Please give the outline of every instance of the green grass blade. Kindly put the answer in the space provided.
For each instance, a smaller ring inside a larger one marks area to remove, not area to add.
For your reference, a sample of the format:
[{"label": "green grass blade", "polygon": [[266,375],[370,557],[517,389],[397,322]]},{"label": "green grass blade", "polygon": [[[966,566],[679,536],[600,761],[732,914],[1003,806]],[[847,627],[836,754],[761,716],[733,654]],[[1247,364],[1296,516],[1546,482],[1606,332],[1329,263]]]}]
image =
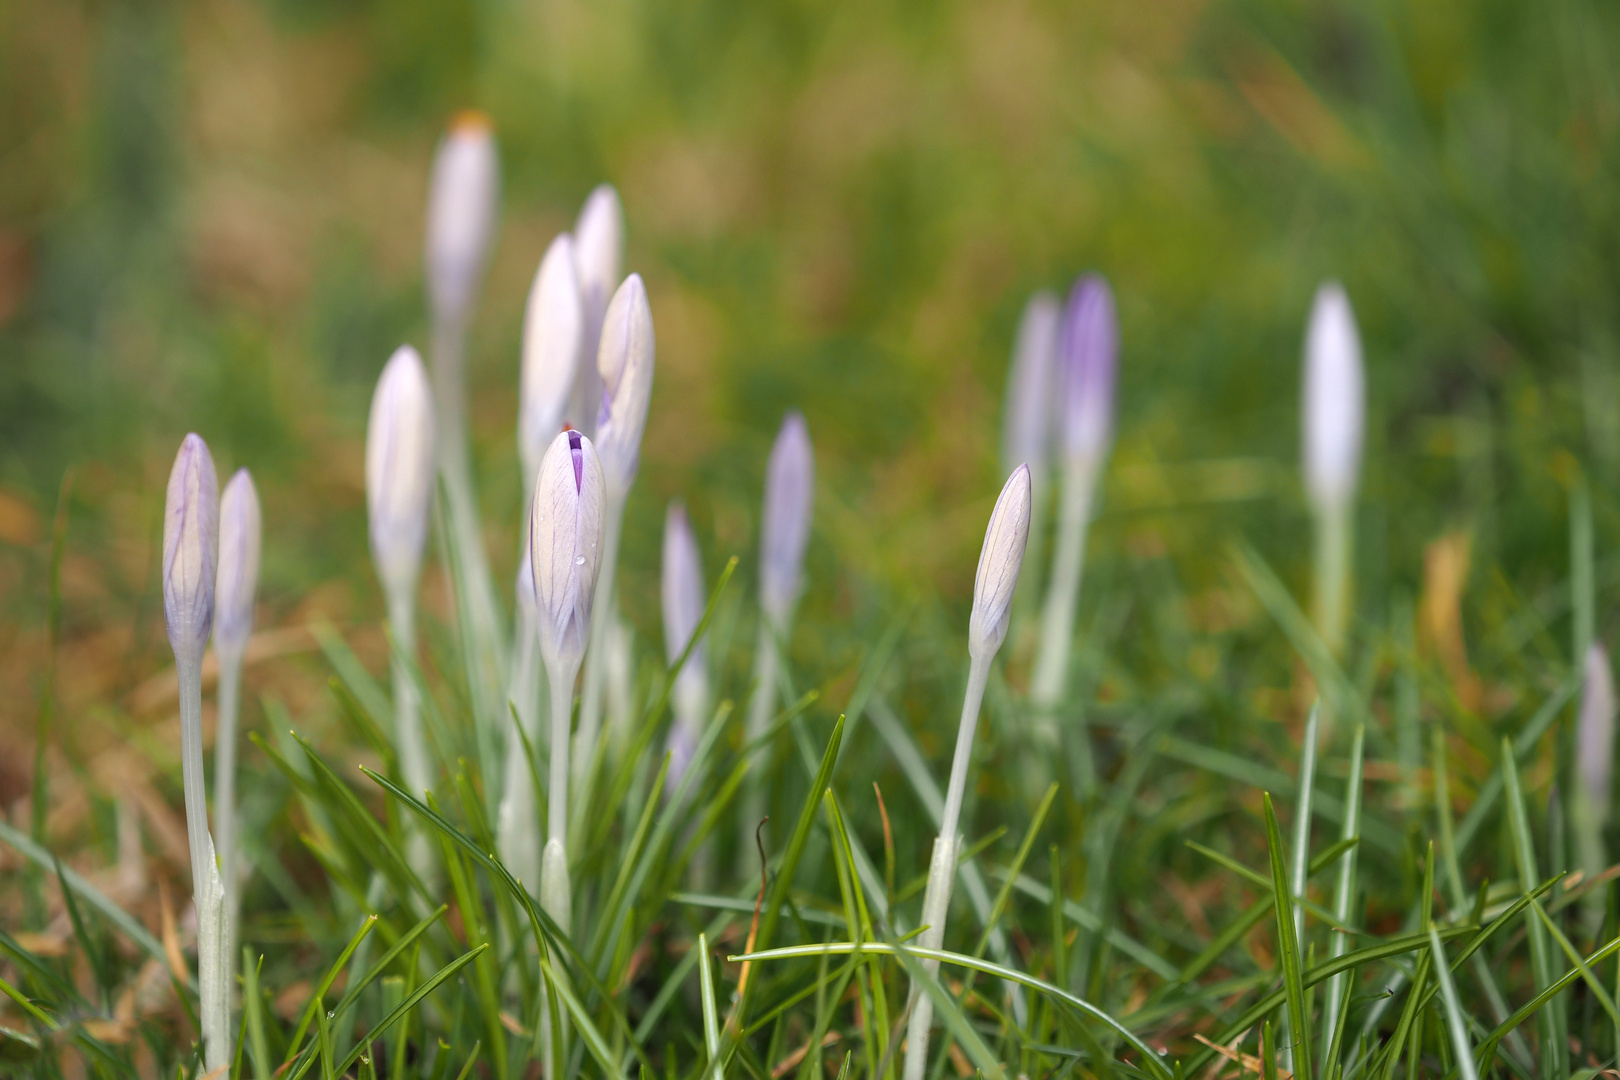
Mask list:
[{"label": "green grass blade", "polygon": [[1278,932],[1279,952],[1278,960],[1285,984],[1289,1026],[1293,1039],[1293,1054],[1294,1074],[1302,1080],[1310,1080],[1311,1058],[1308,1022],[1304,998],[1303,968],[1296,936],[1289,882],[1284,862],[1281,834],[1269,793],[1263,793],[1263,803],[1272,874],[1272,883]]},{"label": "green grass blade", "polygon": [[404,1017],[441,984],[455,975],[464,967],[491,947],[485,943],[462,955],[443,967],[414,991],[395,1009],[366,1034],[341,1062],[335,1072],[342,1076],[352,1067],[366,1047],[379,1040],[393,1025]]},{"label": "green grass blade", "polygon": [[724,1072],[720,1056],[721,1049],[716,998],[707,935],[700,932],[698,940],[698,964],[700,975],[700,991],[702,1002],[702,1017],[705,1045],[714,1080],[724,1080]]},{"label": "green grass blade", "polygon": [[[1515,865],[1521,881],[1528,882],[1537,878],[1537,863],[1528,815],[1519,781],[1516,758],[1512,744],[1504,737],[1501,744],[1503,773]],[[1533,913],[1526,913],[1526,928],[1531,957],[1531,965],[1535,988],[1540,991],[1552,985],[1555,980],[1549,943],[1543,926]],[[1563,1027],[1557,1001],[1551,1001],[1548,1008],[1540,1014],[1542,1066],[1545,1075],[1561,1075],[1560,1063],[1564,1055],[1560,1052]]]},{"label": "green grass blade", "polygon": [[311,995],[289,1045],[283,1062],[284,1066],[296,1057],[300,1049],[302,1042],[317,1014],[323,1007],[321,1003],[339,975],[361,943],[374,928],[377,922],[377,916],[373,914],[365,917],[357,931],[327,971]]}]

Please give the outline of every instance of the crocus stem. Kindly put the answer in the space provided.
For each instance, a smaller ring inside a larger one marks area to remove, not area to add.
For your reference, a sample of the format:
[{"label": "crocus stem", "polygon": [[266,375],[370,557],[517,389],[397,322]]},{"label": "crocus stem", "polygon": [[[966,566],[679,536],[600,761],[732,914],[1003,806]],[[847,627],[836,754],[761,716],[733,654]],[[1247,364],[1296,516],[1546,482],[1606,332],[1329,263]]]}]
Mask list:
[{"label": "crocus stem", "polygon": [[620,540],[625,497],[609,490],[604,518],[600,569],[592,605],[594,616],[591,621],[590,638],[585,659],[579,723],[573,754],[573,777],[579,809],[584,811],[591,794],[588,774],[596,748],[602,713],[607,663],[608,641],[611,631],[617,556]]},{"label": "crocus stem", "polygon": [[[1057,540],[1053,555],[1052,571],[1042,616],[1040,643],[1030,689],[1031,700],[1040,709],[1049,710],[1059,703],[1064,693],[1072,647],[1077,603],[1081,582],[1085,545],[1096,471],[1095,462],[1082,458],[1070,458],[1064,466]],[[1043,719],[1043,735],[1055,735],[1055,726],[1049,716]]]},{"label": "crocus stem", "polygon": [[[409,657],[414,656],[414,602],[409,591],[402,590],[396,595],[390,596],[388,602],[390,629],[395,644],[391,657],[391,672],[394,707],[394,738],[402,779],[407,790],[419,797],[432,787],[433,774],[423,732],[416,687],[409,671]],[[413,864],[426,873],[434,864],[432,847],[427,837],[418,827],[407,826],[407,853]]]},{"label": "crocus stem", "polygon": [[[755,678],[746,721],[745,734],[746,742],[752,744],[765,733],[769,725],[778,691],[778,660],[775,640],[766,617],[762,614],[755,654]],[[755,832],[767,809],[761,777],[764,771],[764,763],[750,769],[746,782],[737,859],[739,875],[746,877],[758,872]],[[755,752],[767,755],[764,749]]]},{"label": "crocus stem", "polygon": [[[534,784],[523,742],[514,732],[508,735],[503,790],[498,817],[497,844],[502,860],[517,878],[532,892],[538,888],[540,862]],[[510,698],[530,747],[537,746],[540,730],[540,660],[538,640],[531,613],[519,607]]]},{"label": "crocus stem", "polygon": [[570,748],[569,744],[574,684],[579,669],[576,663],[567,670],[551,672],[550,701],[550,748],[547,834],[548,840],[557,840],[566,844],[568,820],[568,790],[570,774]]},{"label": "crocus stem", "polygon": [[216,657],[218,661],[217,712],[214,777],[215,781],[214,833],[226,898],[227,923],[231,931],[226,943],[226,957],[235,955],[236,929],[240,905],[234,786],[236,763],[235,749],[240,703],[240,679],[243,650],[239,645],[220,649],[216,643]]},{"label": "crocus stem", "polygon": [[[917,942],[922,948],[941,949],[955,872],[956,855],[960,845],[959,828],[961,810],[977,723],[988,675],[990,657],[972,661],[941,822],[941,832],[935,841],[922,913],[923,931]],[[927,1046],[932,1015],[932,1000],[915,985],[912,992],[913,1006],[908,1023],[906,1052],[903,1075],[905,1080],[923,1080],[927,1064]],[[931,975],[938,971],[938,961],[923,960],[924,969]]]},{"label": "crocus stem", "polygon": [[1339,654],[1344,641],[1348,611],[1349,569],[1351,550],[1351,518],[1348,507],[1331,505],[1320,510],[1317,519],[1313,605],[1316,627],[1324,642],[1334,654]]},{"label": "crocus stem", "polygon": [[224,897],[208,827],[201,730],[201,656],[185,656],[176,651],[181,725],[182,773],[189,849],[194,885],[194,901],[198,922],[198,966],[204,1063],[209,1070],[225,1067],[229,1059],[229,982],[222,976],[225,947]]}]

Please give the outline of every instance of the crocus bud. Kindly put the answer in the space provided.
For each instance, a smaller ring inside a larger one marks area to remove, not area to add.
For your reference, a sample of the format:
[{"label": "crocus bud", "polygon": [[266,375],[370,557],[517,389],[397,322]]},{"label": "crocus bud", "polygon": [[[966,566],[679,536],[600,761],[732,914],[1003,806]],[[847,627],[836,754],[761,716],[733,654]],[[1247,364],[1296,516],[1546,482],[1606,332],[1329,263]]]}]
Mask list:
[{"label": "crocus bud", "polygon": [[581,365],[569,411],[571,423],[593,437],[601,400],[602,378],[595,364],[605,313],[610,299],[621,281],[624,243],[624,222],[619,197],[612,185],[602,184],[593,190],[583,206],[574,230],[574,251],[584,319],[583,345],[585,361]]},{"label": "crocus bud", "polygon": [[814,457],[804,417],[795,410],[785,417],[767,463],[761,543],[761,606],[779,632],[784,628],[800,590],[803,562],[810,529],[814,489]]},{"label": "crocus bud", "polygon": [[990,518],[977,570],[969,632],[970,655],[976,660],[987,660],[999,649],[1007,633],[1011,605],[1027,542],[1032,500],[1031,482],[1027,466],[1019,466],[1005,483]]},{"label": "crocus bud", "polygon": [[434,418],[432,397],[425,368],[417,351],[408,344],[397,349],[382,372],[373,397],[367,430],[366,477],[372,553],[382,582],[392,593],[414,588],[424,550],[434,478]]},{"label": "crocus bud", "polygon": [[242,650],[251,634],[261,547],[261,511],[255,487],[248,469],[242,468],[232,476],[221,496],[219,526],[219,551],[215,596],[214,639],[218,650]]},{"label": "crocus bud", "polygon": [[163,560],[163,588],[168,638],[178,658],[199,661],[208,641],[214,614],[219,507],[217,476],[207,445],[196,433],[186,435],[171,470],[166,493]]},{"label": "crocus bud", "polygon": [[1576,766],[1582,787],[1601,815],[1605,816],[1610,803],[1610,791],[1614,754],[1615,692],[1611,670],[1606,652],[1600,644],[1594,643],[1586,654],[1583,692],[1578,717]]},{"label": "crocus bud", "polygon": [[1111,442],[1119,340],[1113,295],[1104,277],[1088,273],[1075,284],[1064,313],[1059,342],[1060,388],[1060,436],[1065,453],[1071,458],[1096,463],[1106,456]]},{"label": "crocus bud", "polygon": [[1352,498],[1357,484],[1364,429],[1364,381],[1362,353],[1354,315],[1347,295],[1337,282],[1327,282],[1316,293],[1307,334],[1303,396],[1303,446],[1305,481],[1308,495],[1319,512],[1333,512],[1346,508]]},{"label": "crocus bud", "polygon": [[1024,311],[1016,339],[1005,401],[1002,452],[1004,474],[1009,474],[1021,464],[1029,464],[1032,470],[1043,474],[1049,454],[1054,384],[1061,306],[1055,294],[1044,290],[1031,297]]},{"label": "crocus bud", "polygon": [[[700,553],[683,505],[677,499],[669,504],[663,538],[661,594],[667,661],[672,665],[680,658],[703,616],[706,604]],[[702,643],[694,647],[683,672],[702,672]]]},{"label": "crocus bud", "polygon": [[536,617],[543,653],[554,672],[559,661],[577,664],[587,647],[593,594],[599,565],[605,492],[602,468],[590,439],[570,429],[555,437],[542,460],[533,499],[530,523],[530,557],[536,597]]},{"label": "crocus bud", "polygon": [[456,324],[466,318],[487,260],[494,227],[498,189],[498,163],[492,126],[487,116],[477,112],[464,112],[455,117],[440,143],[433,166],[429,197],[425,244],[425,262],[430,305],[436,319]]},{"label": "crocus bud", "polygon": [[524,317],[519,416],[519,447],[526,479],[532,482],[547,446],[562,426],[580,362],[584,326],[572,238],[566,232],[554,239],[541,262],[529,293]]},{"label": "crocus bud", "polygon": [[620,493],[627,492],[636,473],[654,373],[655,345],[652,320],[643,281],[638,274],[631,274],[614,294],[605,314],[597,359],[598,370],[602,380],[602,395],[596,423],[596,443],[609,488]]}]

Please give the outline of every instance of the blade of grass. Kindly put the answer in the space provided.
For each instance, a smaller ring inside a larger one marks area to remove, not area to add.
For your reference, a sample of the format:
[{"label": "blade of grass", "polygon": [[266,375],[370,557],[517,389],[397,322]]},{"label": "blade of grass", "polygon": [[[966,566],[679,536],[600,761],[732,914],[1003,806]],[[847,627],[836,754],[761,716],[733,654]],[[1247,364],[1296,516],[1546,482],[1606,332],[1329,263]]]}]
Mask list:
[{"label": "blade of grass", "polygon": [[1302,1080],[1310,1080],[1311,1058],[1308,1023],[1304,1002],[1303,970],[1292,911],[1292,899],[1284,861],[1281,835],[1270,795],[1263,792],[1263,805],[1271,867],[1279,949],[1278,959],[1285,985],[1289,1031],[1293,1033],[1293,1058],[1295,1075]]},{"label": "blade of grass", "polygon": [[698,964],[700,975],[700,991],[702,1002],[702,1015],[704,1038],[713,1080],[724,1080],[724,1073],[720,1055],[721,1050],[718,1015],[707,935],[700,932],[698,940]]},{"label": "blade of grass", "polygon": [[[1353,735],[1345,798],[1346,812],[1341,841],[1353,841],[1358,837],[1361,802],[1365,727],[1358,724]],[[1335,893],[1334,915],[1338,926],[1349,926],[1356,887],[1357,853],[1353,844],[1344,854]],[[1341,1013],[1340,1000],[1346,996],[1350,976],[1346,974],[1329,979],[1323,1010],[1325,1025],[1322,1042],[1324,1046],[1337,1046],[1336,1027]],[[1349,934],[1336,933],[1331,936],[1330,954],[1335,957],[1341,956],[1351,947]],[[1323,1058],[1322,1073],[1326,1077],[1332,1060],[1336,1059],[1336,1048],[1333,1059]]]},{"label": "blade of grass", "polygon": [[[1501,743],[1502,757],[1501,766],[1505,786],[1514,860],[1521,881],[1536,880],[1537,866],[1531,830],[1520,784],[1514,747],[1505,736]],[[1554,983],[1550,949],[1543,926],[1533,913],[1526,912],[1526,927],[1535,989],[1542,991]],[[1561,1014],[1554,1000],[1540,1015],[1542,1067],[1545,1075],[1562,1075],[1560,1044],[1562,1037]]]}]

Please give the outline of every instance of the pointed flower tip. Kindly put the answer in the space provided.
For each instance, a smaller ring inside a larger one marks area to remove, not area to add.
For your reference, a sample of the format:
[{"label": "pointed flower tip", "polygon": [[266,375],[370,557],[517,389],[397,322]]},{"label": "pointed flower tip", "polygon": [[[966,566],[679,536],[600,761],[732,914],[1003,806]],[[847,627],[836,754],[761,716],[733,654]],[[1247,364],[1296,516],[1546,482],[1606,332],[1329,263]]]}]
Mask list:
[{"label": "pointed flower tip", "polygon": [[799,595],[804,558],[811,528],[814,492],[814,455],[806,421],[801,413],[794,409],[786,415],[773,445],[767,467],[761,543],[761,602],[767,617],[782,629]]},{"label": "pointed flower tip", "polygon": [[434,474],[434,412],[427,374],[417,350],[407,344],[395,351],[381,374],[372,401],[366,441],[366,478],[371,544],[374,558],[385,587],[393,591],[413,588],[425,545]]},{"label": "pointed flower tip", "polygon": [[218,551],[219,490],[213,461],[205,442],[196,434],[186,435],[171,470],[166,493],[163,559],[163,588],[168,638],[178,658],[200,659],[209,637],[214,614],[216,563]]},{"label": "pointed flower tip", "polygon": [[520,379],[519,444],[527,477],[533,477],[548,443],[562,426],[578,373],[585,332],[585,317],[575,264],[573,239],[565,232],[554,239],[537,269],[525,308]]},{"label": "pointed flower tip", "polygon": [[600,560],[605,496],[602,466],[591,440],[576,431],[566,431],[554,438],[542,461],[531,508],[529,553],[542,651],[549,668],[558,671],[557,664],[577,664],[583,656],[588,638],[592,603]]},{"label": "pointed flower tip", "polygon": [[1112,290],[1103,276],[1093,273],[1080,278],[1072,289],[1063,317],[1059,344],[1061,419],[1061,437],[1067,455],[1100,462],[1111,444],[1119,344],[1117,318]]},{"label": "pointed flower tip", "polygon": [[639,448],[645,425],[655,367],[655,336],[646,291],[639,274],[632,274],[619,286],[607,308],[596,362],[602,385],[596,429],[596,445],[609,483],[620,492],[626,491],[634,478],[639,461]]},{"label": "pointed flower tip", "polygon": [[1358,480],[1364,433],[1365,390],[1362,350],[1352,305],[1341,284],[1329,281],[1317,289],[1306,338],[1302,428],[1305,480],[1308,494],[1319,513],[1343,512],[1353,497]]},{"label": "pointed flower tip", "polygon": [[1002,452],[1004,467],[1009,473],[1016,463],[1027,462],[1043,471],[1050,452],[1058,339],[1063,310],[1055,294],[1044,289],[1031,297],[1025,308],[1015,340],[1004,409]]},{"label": "pointed flower tip", "polygon": [[483,270],[493,232],[499,182],[497,153],[492,125],[482,113],[475,121],[466,113],[457,115],[438,146],[432,170],[425,241],[427,284],[435,314],[441,318],[465,318]]},{"label": "pointed flower tip", "polygon": [[219,647],[241,649],[251,636],[256,588],[260,565],[262,537],[261,508],[254,483],[248,469],[242,468],[235,473],[224,489],[220,503],[219,552],[215,596],[214,638]]},{"label": "pointed flower tip", "polygon": [[1027,464],[1018,467],[1007,480],[992,511],[977,570],[969,632],[970,654],[976,659],[987,659],[998,651],[1006,636],[1012,600],[1026,548],[1032,500],[1030,473]]}]

